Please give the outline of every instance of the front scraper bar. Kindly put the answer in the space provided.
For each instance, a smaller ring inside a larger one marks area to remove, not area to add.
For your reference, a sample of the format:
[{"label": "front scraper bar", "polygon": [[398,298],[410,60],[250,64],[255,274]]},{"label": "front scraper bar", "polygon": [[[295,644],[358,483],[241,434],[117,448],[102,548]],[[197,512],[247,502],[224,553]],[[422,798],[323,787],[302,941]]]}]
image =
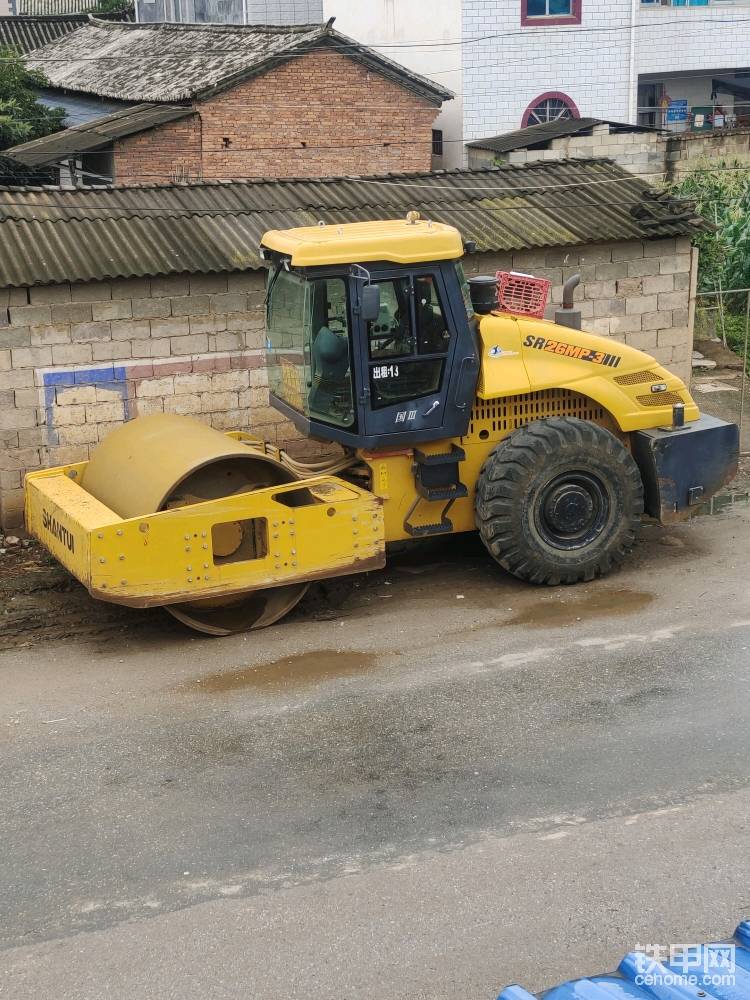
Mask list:
[{"label": "front scraper bar", "polygon": [[[386,564],[382,501],[373,494],[334,476],[322,476],[174,508],[124,520],[77,484],[84,478],[87,462],[30,473],[26,478],[26,522],[28,530],[98,599],[138,607],[158,606],[221,596],[371,570]],[[227,535],[244,541],[235,550],[225,556]]]}]

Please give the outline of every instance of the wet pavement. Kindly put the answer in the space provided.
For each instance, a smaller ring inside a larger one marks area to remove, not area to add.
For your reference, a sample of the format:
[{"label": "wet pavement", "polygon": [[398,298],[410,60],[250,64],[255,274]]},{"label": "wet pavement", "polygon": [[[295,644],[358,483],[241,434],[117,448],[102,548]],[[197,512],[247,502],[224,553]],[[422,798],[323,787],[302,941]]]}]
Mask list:
[{"label": "wet pavement", "polygon": [[[263,632],[217,640],[191,636],[166,616],[95,605],[77,587],[18,593],[28,618],[16,612],[0,658],[3,807],[0,814],[0,996],[18,1000],[130,998],[489,998],[509,980],[539,989],[563,977],[610,968],[639,941],[686,941],[726,935],[750,909],[750,774],[750,596],[747,589],[750,508],[739,506],[668,530],[649,525],[628,567],[600,582],[569,588],[530,588],[510,578],[492,564],[475,539],[452,539],[401,554],[383,572],[358,580],[340,611],[305,611]],[[37,620],[42,606],[54,609],[55,623]]]}]

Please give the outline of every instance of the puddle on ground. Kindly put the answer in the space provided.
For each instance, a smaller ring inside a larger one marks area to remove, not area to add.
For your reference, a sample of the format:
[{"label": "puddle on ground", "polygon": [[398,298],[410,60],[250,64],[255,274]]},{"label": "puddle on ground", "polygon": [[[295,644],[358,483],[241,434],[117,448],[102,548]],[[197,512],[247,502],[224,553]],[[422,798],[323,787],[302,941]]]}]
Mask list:
[{"label": "puddle on ground", "polygon": [[329,650],[316,650],[310,652],[277,659],[268,663],[212,674],[181,686],[181,691],[188,693],[218,694],[247,689],[264,689],[276,687],[294,687],[311,685],[319,681],[358,675],[372,666],[378,657],[372,653]]},{"label": "puddle on ground", "polygon": [[593,618],[619,614],[625,614],[641,610],[653,601],[653,595],[643,592],[620,589],[597,590],[591,595],[556,601],[542,600],[517,614],[503,624],[510,625],[529,625],[535,627],[546,627],[573,624]]}]

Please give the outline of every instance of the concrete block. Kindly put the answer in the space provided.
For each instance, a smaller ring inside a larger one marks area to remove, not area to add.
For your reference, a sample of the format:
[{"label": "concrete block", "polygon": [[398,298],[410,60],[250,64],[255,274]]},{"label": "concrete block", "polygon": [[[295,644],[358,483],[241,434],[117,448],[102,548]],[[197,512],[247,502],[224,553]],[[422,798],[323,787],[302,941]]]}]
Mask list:
[{"label": "concrete block", "polygon": [[212,375],[204,373],[177,375],[174,378],[174,386],[173,390],[175,395],[182,394],[191,394],[210,391],[212,387]]},{"label": "concrete block", "polygon": [[32,305],[71,302],[71,287],[69,283],[62,283],[49,285],[36,286],[29,288],[29,298]]},{"label": "concrete block", "polygon": [[22,429],[17,432],[18,438],[18,447],[35,447],[39,448],[45,446],[47,441],[47,432],[45,427],[36,426],[38,427]]},{"label": "concrete block", "polygon": [[227,290],[231,292],[239,291],[254,292],[261,292],[265,286],[266,272],[263,270],[254,271],[249,270],[232,272],[227,274]]},{"label": "concrete block", "polygon": [[189,294],[189,277],[186,275],[169,275],[163,276],[152,277],[150,283],[150,291],[152,297],[178,296],[184,296]]},{"label": "concrete block", "polygon": [[40,391],[36,388],[26,388],[24,389],[17,389],[7,394],[12,397],[12,402],[6,404],[21,409],[40,406]]},{"label": "concrete block", "polygon": [[631,241],[613,244],[612,249],[612,261],[618,261],[639,259],[644,257],[644,246],[643,241]]},{"label": "concrete block", "polygon": [[657,257],[674,256],[676,252],[676,242],[675,238],[665,238],[667,239],[650,240],[644,241],[644,257]]},{"label": "concrete block", "polygon": [[52,422],[54,426],[58,428],[63,426],[84,424],[86,421],[86,406],[82,405],[68,405],[62,406],[54,405],[52,408]]},{"label": "concrete block", "polygon": [[97,302],[92,304],[92,317],[94,321],[104,321],[126,319],[131,318],[132,314],[131,299],[113,299],[113,300],[102,302]]},{"label": "concrete block", "polygon": [[579,253],[579,260],[580,264],[598,265],[611,263],[612,259],[612,246],[608,245],[596,245],[588,247],[582,248]]},{"label": "concrete block", "polygon": [[70,327],[66,324],[64,325],[36,326],[31,328],[30,335],[30,342],[31,346],[50,346],[70,342]]},{"label": "concrete block", "polygon": [[690,313],[688,308],[673,310],[671,314],[671,323],[664,323],[660,325],[663,327],[673,326],[676,327],[690,327]]},{"label": "concrete block", "polygon": [[150,335],[153,337],[172,337],[185,336],[189,334],[189,321],[187,317],[178,317],[180,318],[158,319],[154,319],[150,320]]},{"label": "concrete block", "polygon": [[225,331],[227,326],[227,315],[222,313],[217,314],[213,314],[189,317],[190,334],[213,334]]},{"label": "concrete block", "polygon": [[9,371],[11,368],[11,354],[9,349],[2,348],[4,349],[0,349],[0,372]]},{"label": "concrete block", "polygon": [[133,319],[152,319],[169,317],[171,313],[171,302],[168,297],[156,298],[147,297],[149,298],[138,298],[131,300],[131,310]]},{"label": "concrete block", "polygon": [[15,408],[11,409],[0,410],[0,430],[7,430],[14,431],[26,428],[31,428],[37,426],[38,422],[36,408],[30,408],[22,409]]},{"label": "concrete block", "polygon": [[632,296],[625,299],[626,305],[626,314],[630,315],[635,314],[641,314],[656,311],[658,304],[658,297],[655,295],[645,295],[641,296]]},{"label": "concrete block", "polygon": [[135,341],[148,338],[151,334],[151,323],[154,321],[144,320],[121,319],[110,321],[111,335],[112,339],[116,341]]},{"label": "concrete block", "polygon": [[91,302],[100,301],[111,299],[112,295],[112,287],[109,281],[92,281],[90,282],[75,283],[71,285],[71,296],[73,302]]},{"label": "concrete block", "polygon": [[93,322],[74,324],[70,329],[70,337],[73,342],[78,343],[91,343],[95,341],[103,341],[111,339],[111,330],[109,322]]},{"label": "concrete block", "polygon": [[201,412],[201,397],[193,393],[185,393],[177,395],[164,397],[164,412],[186,415],[190,415]]},{"label": "concrete block", "polygon": [[673,291],[674,287],[674,274],[659,274],[661,275],[647,276],[643,277],[643,291],[644,295],[648,295]]},{"label": "concrete block", "polygon": [[111,421],[121,421],[124,417],[124,407],[122,401],[116,402],[101,402],[90,404],[85,407],[86,419],[87,423],[99,423]]},{"label": "concrete block", "polygon": [[14,326],[22,326],[46,325],[51,323],[51,309],[50,305],[32,305],[28,306],[12,307],[9,309],[10,323]]},{"label": "concrete block", "polygon": [[35,371],[32,367],[31,368],[16,369],[0,372],[0,390],[30,387],[35,384]]},{"label": "concrete block", "polygon": [[131,351],[133,358],[141,358],[164,357],[168,356],[170,351],[170,343],[168,338],[152,338],[147,339],[130,341]]},{"label": "concrete block", "polygon": [[616,285],[617,291],[617,295],[623,297],[632,297],[641,296],[643,292],[642,280],[638,278],[622,278],[617,281]]},{"label": "concrete block", "polygon": [[685,308],[688,303],[688,297],[686,292],[676,292],[662,293],[658,295],[658,306],[659,310],[663,309],[668,310]]},{"label": "concrete block", "polygon": [[640,314],[636,315],[616,316],[610,318],[610,333],[616,336],[622,334],[626,334],[641,331],[641,319]]},{"label": "concrete block", "polygon": [[170,338],[170,351],[172,355],[202,354],[208,352],[208,337],[205,333],[198,335],[192,335]]},{"label": "concrete block", "polygon": [[94,361],[103,361],[129,359],[132,355],[132,341],[104,341],[92,344],[93,358]]},{"label": "concrete block", "polygon": [[96,388],[94,385],[74,385],[70,386],[61,386],[56,388],[56,402],[60,405],[79,405],[93,403],[97,401]]},{"label": "concrete block", "polygon": [[649,331],[638,331],[628,332],[625,338],[627,344],[639,350],[650,352],[657,346],[657,332],[653,330]]},{"label": "concrete block", "polygon": [[594,317],[603,317],[624,316],[626,312],[625,304],[627,300],[620,298],[615,298],[611,299],[598,299],[593,302],[593,313]]},{"label": "concrete block", "polygon": [[656,275],[660,273],[659,264],[660,262],[658,258],[648,258],[633,260],[627,262],[627,273],[628,277],[641,277],[649,275]]},{"label": "concrete block", "polygon": [[249,372],[246,370],[237,369],[226,372],[213,374],[211,388],[213,392],[228,391],[238,391],[248,388],[249,384]]},{"label": "concrete block", "polygon": [[213,313],[246,312],[248,308],[247,295],[241,292],[226,292],[228,293],[210,295],[210,308]]},{"label": "concrete block", "polygon": [[[146,379],[139,383],[136,388],[136,396],[146,398],[162,397],[166,395],[172,395],[174,392],[174,378],[180,376],[166,376],[156,379]],[[139,413],[141,409],[139,405]]]},{"label": "concrete block", "polygon": [[660,274],[673,274],[679,272],[689,272],[691,261],[690,255],[673,255],[675,256],[663,257],[660,261]]},{"label": "concrete block", "polygon": [[207,295],[187,295],[185,296],[175,296],[171,297],[171,312],[173,317],[182,316],[189,316],[204,315],[209,312],[211,296]]},{"label": "concrete block", "polygon": [[11,349],[12,367],[15,369],[32,368],[50,365],[53,363],[53,347],[15,348]]},{"label": "concrete block", "polygon": [[85,364],[93,360],[93,354],[91,344],[73,344],[71,345],[57,345],[52,347],[52,362],[56,365],[72,364],[70,365]]},{"label": "concrete block", "polygon": [[96,424],[98,439],[100,441],[104,440],[111,432],[121,426],[124,421],[122,417],[118,421],[106,422],[100,422]]},{"label": "concrete block", "polygon": [[[690,286],[690,272],[676,272],[672,277],[674,290],[689,290]],[[667,275],[663,276],[667,278]]]},{"label": "concrete block", "polygon": [[153,397],[151,398],[138,398],[137,403],[137,415],[144,416],[154,413],[164,412],[164,401],[162,397]]},{"label": "concrete block", "polygon": [[658,329],[670,326],[672,322],[672,312],[668,311],[655,311],[642,314],[642,330],[651,330]]},{"label": "concrete block", "polygon": [[189,294],[193,295],[208,294],[219,294],[228,291],[228,277],[226,273],[217,273],[215,274],[194,274],[189,276]]},{"label": "concrete block", "polygon": [[209,351],[218,353],[225,352],[240,351],[245,345],[245,339],[241,333],[237,332],[224,332],[213,335],[209,335]]},{"label": "concrete block", "polygon": [[53,324],[72,324],[83,323],[92,321],[92,303],[64,303],[51,305],[51,318]]},{"label": "concrete block", "polygon": [[149,296],[150,290],[150,279],[146,277],[134,277],[125,279],[118,279],[111,282],[111,289],[112,299],[125,299],[140,298]]},{"label": "concrete block", "polygon": [[693,342],[688,328],[670,328],[657,331],[657,345],[660,347],[674,347]]},{"label": "concrete block", "polygon": [[97,443],[99,439],[96,424],[85,424],[61,426],[58,429],[58,441],[61,446],[76,446]]},{"label": "concrete block", "polygon": [[204,413],[211,412],[224,411],[238,407],[238,394],[235,392],[209,392],[201,394],[201,411]]},{"label": "concrete block", "polygon": [[595,275],[597,281],[601,280],[622,279],[627,278],[629,262],[621,261],[622,262],[602,263],[596,265]]},{"label": "concrete block", "polygon": [[19,327],[15,328],[4,328],[0,334],[0,341],[4,348],[27,347],[32,346],[31,340],[32,338],[32,327]]}]

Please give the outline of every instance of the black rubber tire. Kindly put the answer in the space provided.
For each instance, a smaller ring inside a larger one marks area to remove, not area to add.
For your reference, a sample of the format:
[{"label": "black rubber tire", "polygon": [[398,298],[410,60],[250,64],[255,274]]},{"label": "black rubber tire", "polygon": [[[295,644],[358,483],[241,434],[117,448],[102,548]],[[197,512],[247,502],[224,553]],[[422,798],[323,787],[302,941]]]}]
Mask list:
[{"label": "black rubber tire", "polygon": [[[638,467],[621,441],[607,430],[595,424],[574,418],[558,417],[532,422],[509,435],[491,452],[480,471],[475,500],[476,524],[483,542],[498,563],[517,578],[537,584],[559,585],[591,580],[605,574],[621,563],[635,544],[640,529],[643,510],[643,487]],[[575,533],[577,526],[588,518],[591,523]]]}]

